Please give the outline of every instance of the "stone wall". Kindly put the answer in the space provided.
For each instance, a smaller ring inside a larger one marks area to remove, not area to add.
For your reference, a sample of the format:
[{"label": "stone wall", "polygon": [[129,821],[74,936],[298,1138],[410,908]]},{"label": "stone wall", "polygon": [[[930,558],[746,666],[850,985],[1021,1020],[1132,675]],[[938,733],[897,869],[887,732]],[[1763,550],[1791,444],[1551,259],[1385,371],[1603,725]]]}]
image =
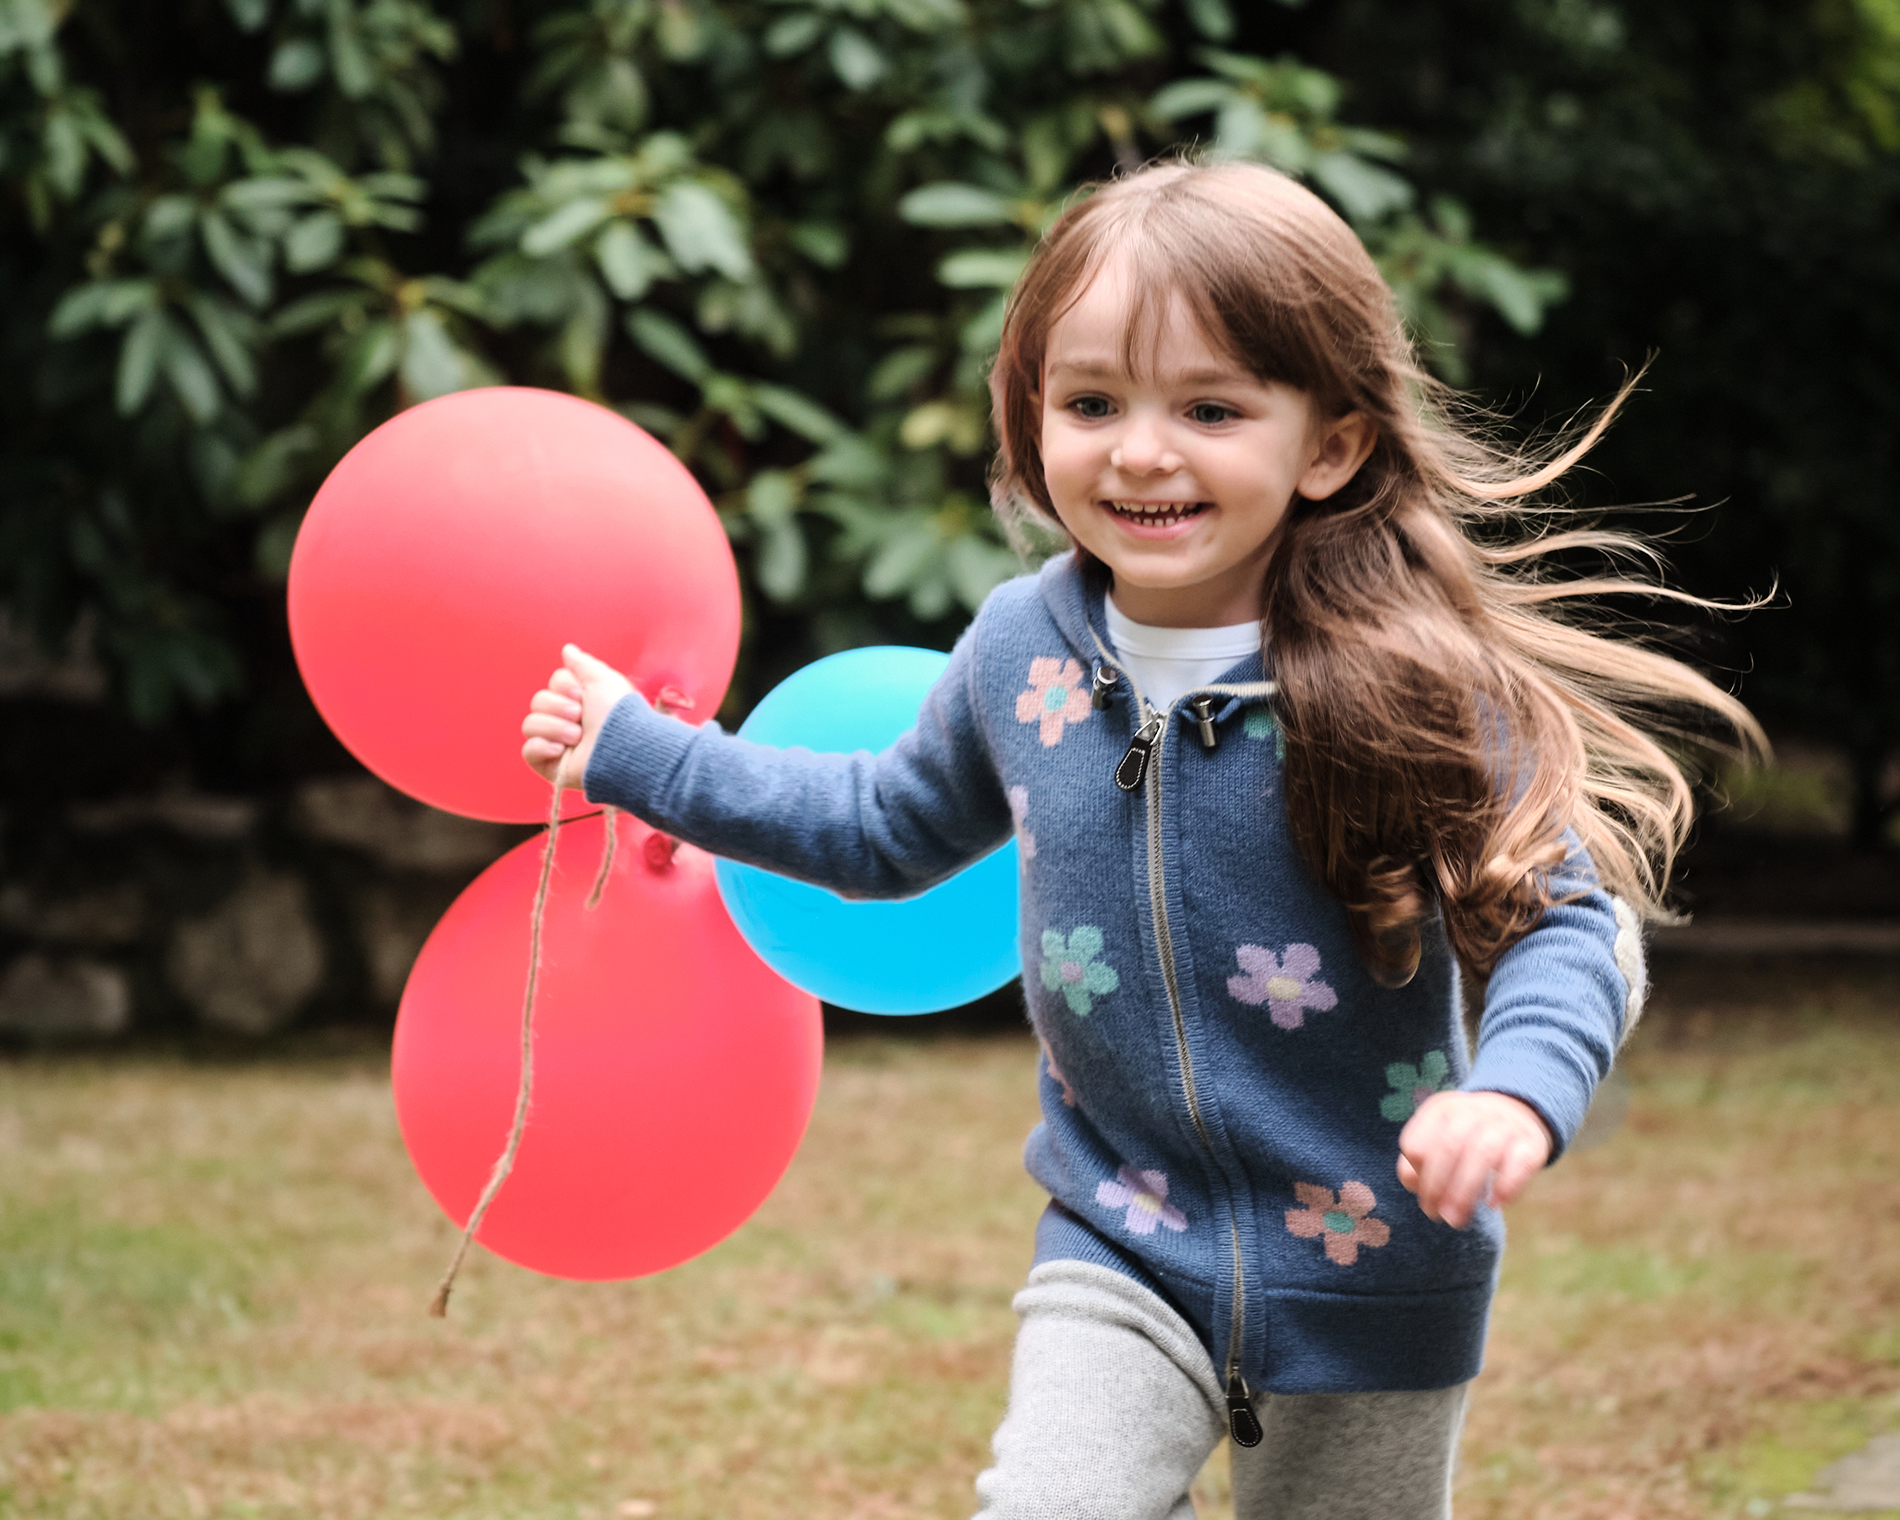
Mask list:
[{"label": "stone wall", "polygon": [[0,1039],[32,1042],[114,1038],[144,1032],[199,1030],[241,1039],[270,1036],[305,1022],[389,1021],[408,972],[427,934],[461,888],[492,860],[535,830],[465,820],[421,806],[359,771],[305,779],[267,797],[215,796],[181,787],[29,809],[16,796],[0,818]]}]

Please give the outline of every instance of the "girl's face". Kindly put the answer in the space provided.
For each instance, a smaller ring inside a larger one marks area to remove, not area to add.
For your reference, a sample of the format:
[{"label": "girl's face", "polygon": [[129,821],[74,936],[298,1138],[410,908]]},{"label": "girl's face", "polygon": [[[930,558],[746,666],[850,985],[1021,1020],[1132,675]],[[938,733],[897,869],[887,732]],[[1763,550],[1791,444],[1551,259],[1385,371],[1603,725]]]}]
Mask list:
[{"label": "girl's face", "polygon": [[1055,513],[1077,542],[1110,568],[1116,605],[1133,620],[1158,626],[1214,627],[1258,620],[1266,561],[1295,495],[1322,500],[1349,481],[1372,448],[1374,428],[1361,412],[1327,420],[1305,392],[1252,375],[1209,341],[1179,296],[1170,297],[1141,373],[1131,373],[1120,356],[1132,304],[1123,268],[1111,261],[1050,330],[1041,380],[1043,473]]}]

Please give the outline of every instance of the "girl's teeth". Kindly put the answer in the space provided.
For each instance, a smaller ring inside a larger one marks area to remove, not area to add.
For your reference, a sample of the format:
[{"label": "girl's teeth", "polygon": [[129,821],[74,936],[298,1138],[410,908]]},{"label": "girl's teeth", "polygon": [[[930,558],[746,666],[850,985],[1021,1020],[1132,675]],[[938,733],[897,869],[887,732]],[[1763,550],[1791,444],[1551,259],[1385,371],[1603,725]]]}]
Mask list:
[{"label": "girl's teeth", "polygon": [[1147,525],[1167,525],[1200,511],[1203,503],[1183,503],[1149,504],[1111,500],[1108,505],[1118,514],[1133,519]]}]

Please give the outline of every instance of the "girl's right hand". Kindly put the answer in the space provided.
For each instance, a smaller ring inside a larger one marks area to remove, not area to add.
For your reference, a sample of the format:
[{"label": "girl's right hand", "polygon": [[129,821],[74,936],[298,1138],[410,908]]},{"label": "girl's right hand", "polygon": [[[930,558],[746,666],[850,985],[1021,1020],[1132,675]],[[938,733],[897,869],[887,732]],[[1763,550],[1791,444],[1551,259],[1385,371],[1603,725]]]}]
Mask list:
[{"label": "girl's right hand", "polygon": [[563,647],[563,666],[553,672],[546,687],[535,694],[521,726],[525,739],[522,751],[524,761],[546,781],[553,783],[559,773],[567,787],[580,789],[596,737],[609,712],[624,697],[635,692],[630,681],[612,667],[570,644]]}]

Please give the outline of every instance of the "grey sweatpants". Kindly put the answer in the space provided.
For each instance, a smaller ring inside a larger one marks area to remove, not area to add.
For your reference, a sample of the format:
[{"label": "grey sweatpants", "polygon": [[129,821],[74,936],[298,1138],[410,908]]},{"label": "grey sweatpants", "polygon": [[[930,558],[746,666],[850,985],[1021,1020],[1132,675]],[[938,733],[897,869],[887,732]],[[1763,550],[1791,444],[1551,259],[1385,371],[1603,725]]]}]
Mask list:
[{"label": "grey sweatpants", "polygon": [[[1206,1350],[1177,1312],[1151,1291],[1111,1268],[1074,1260],[1038,1265],[1013,1303],[1022,1323],[1015,1348],[1008,1411],[993,1440],[995,1465],[978,1476],[979,1520],[1194,1520],[1189,1486],[1227,1429],[1225,1398]],[[1433,1391],[1294,1396],[1254,1395],[1265,1438],[1255,1449],[1233,1447],[1235,1520],[1448,1520],[1450,1487],[1468,1385]]]}]

